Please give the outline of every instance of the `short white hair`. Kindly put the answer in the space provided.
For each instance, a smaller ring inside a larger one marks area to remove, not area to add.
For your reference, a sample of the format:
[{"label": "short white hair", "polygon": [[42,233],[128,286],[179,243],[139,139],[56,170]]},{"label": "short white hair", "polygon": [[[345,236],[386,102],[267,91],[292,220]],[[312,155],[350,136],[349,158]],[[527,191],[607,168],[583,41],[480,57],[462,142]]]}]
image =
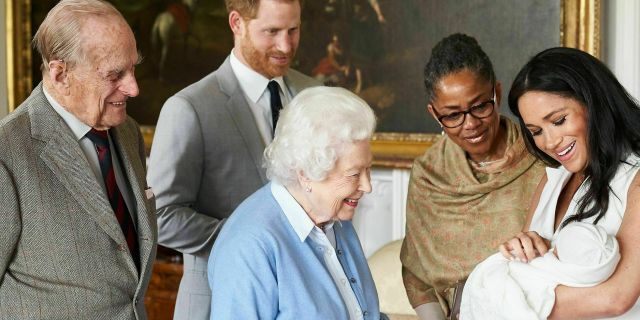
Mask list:
[{"label": "short white hair", "polygon": [[281,111],[275,134],[275,138],[265,151],[264,160],[268,178],[284,185],[291,185],[297,181],[297,173],[302,172],[305,176],[313,181],[320,181],[325,179],[327,175],[334,167],[343,147],[347,144],[370,139],[375,129],[376,121],[373,111],[365,101],[353,93],[345,89],[337,87],[313,87],[302,91]]},{"label": "short white hair", "polygon": [[46,74],[49,70],[49,62],[55,60],[61,60],[67,63],[70,67],[74,67],[78,63],[85,62],[87,59],[85,50],[83,43],[88,35],[84,35],[82,31],[88,19],[104,17],[116,17],[126,24],[126,21],[119,11],[110,3],[102,0],[62,0],[50,10],[44,20],[39,27],[33,38],[32,43],[34,47],[41,55],[43,63],[40,69]]}]

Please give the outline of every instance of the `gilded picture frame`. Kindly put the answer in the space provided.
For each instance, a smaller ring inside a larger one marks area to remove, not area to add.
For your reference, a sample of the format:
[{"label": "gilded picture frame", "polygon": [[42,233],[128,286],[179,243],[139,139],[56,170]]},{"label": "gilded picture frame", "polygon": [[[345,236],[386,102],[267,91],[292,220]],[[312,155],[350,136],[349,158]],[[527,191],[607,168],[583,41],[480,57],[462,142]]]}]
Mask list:
[{"label": "gilded picture frame", "polygon": [[[33,86],[32,71],[32,51],[30,44],[32,31],[31,16],[32,0],[6,0],[6,9],[7,73],[8,103],[10,112],[27,97]],[[560,45],[578,48],[598,57],[600,56],[600,26],[601,0],[557,0],[558,5],[560,23],[557,28],[558,32],[556,43]],[[410,167],[412,160],[439,139],[440,135],[430,128],[429,133],[421,132],[400,132],[386,131],[375,133],[372,142],[372,150],[374,154],[374,164],[379,166],[392,167]],[[153,126],[143,126],[146,140],[150,144],[153,134]],[[383,8],[392,4],[387,0],[377,0]],[[490,44],[480,42],[484,49]],[[479,4],[484,0],[469,0]],[[519,10],[517,7],[500,10]],[[508,88],[509,83],[502,86]],[[416,96],[423,93],[417,91]],[[415,67],[422,68],[422,64]],[[305,45],[303,40],[301,47]],[[424,113],[425,119],[428,114]]]}]

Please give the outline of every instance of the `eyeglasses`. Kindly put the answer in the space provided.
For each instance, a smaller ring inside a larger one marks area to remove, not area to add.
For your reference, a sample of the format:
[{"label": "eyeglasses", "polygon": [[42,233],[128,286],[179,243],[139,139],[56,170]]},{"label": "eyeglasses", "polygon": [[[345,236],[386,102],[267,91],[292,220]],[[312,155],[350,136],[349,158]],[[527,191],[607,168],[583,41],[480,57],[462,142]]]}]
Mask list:
[{"label": "eyeglasses", "polygon": [[439,116],[433,107],[433,111],[436,115],[438,120],[444,127],[449,128],[454,128],[458,127],[462,125],[466,119],[467,114],[473,115],[472,116],[477,119],[483,119],[488,117],[492,115],[495,108],[496,92],[494,86],[493,91],[493,98],[489,100],[480,103],[471,107],[465,111],[454,112],[447,115]]}]

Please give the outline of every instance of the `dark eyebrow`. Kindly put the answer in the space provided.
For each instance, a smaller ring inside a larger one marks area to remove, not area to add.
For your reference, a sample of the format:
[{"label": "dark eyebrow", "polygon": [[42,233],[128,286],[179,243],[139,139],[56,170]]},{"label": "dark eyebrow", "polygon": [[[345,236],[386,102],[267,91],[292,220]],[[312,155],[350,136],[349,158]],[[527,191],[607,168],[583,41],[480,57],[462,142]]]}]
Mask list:
[{"label": "dark eyebrow", "polygon": [[[568,107],[563,107],[561,108],[553,111],[548,114],[544,117],[543,116],[543,120],[548,121],[555,115],[566,110],[567,108]],[[535,127],[538,128],[538,126],[530,124],[526,124],[525,122],[525,126],[528,128],[531,127]]]},{"label": "dark eyebrow", "polygon": [[[472,103],[471,102],[469,108],[475,106],[479,103],[485,102],[490,100],[494,97],[489,98],[489,100],[483,101],[478,101],[481,97],[481,96],[485,94],[486,93],[480,93],[470,100],[472,101],[476,101]],[[448,106],[442,106],[443,109],[462,109],[462,107],[457,105]]]},{"label": "dark eyebrow", "polygon": [[455,110],[459,109],[463,109],[462,108],[461,106],[453,105],[451,106],[443,106],[440,108],[445,109],[457,109]]},{"label": "dark eyebrow", "polygon": [[559,109],[551,112],[544,117],[543,120],[548,120],[556,114],[566,110],[567,108],[565,107],[563,107]]}]

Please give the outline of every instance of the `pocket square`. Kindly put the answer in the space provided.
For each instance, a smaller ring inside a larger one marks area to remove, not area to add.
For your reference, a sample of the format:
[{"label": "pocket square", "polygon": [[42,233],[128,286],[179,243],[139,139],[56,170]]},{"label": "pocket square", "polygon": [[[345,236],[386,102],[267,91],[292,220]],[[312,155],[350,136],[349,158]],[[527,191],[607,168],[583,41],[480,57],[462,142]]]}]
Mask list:
[{"label": "pocket square", "polygon": [[154,193],[153,192],[151,187],[150,187],[146,189],[145,190],[145,195],[147,200],[149,200],[155,197]]}]

